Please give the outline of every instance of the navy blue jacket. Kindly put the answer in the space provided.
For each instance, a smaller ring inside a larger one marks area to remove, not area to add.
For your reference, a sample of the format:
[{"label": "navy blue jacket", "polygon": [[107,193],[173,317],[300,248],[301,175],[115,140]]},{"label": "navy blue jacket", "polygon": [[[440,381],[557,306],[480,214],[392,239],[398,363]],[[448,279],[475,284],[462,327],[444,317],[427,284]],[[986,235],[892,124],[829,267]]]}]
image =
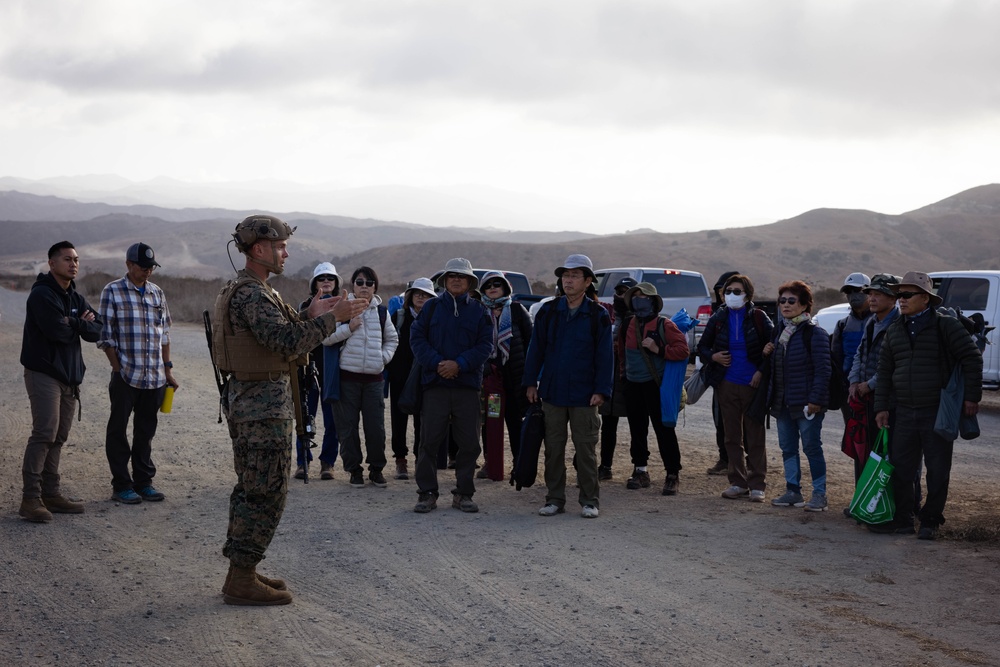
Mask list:
[{"label": "navy blue jacket", "polygon": [[[614,367],[610,317],[605,309],[589,298],[585,298],[575,315],[571,319],[566,297],[560,297],[543,305],[537,313],[525,362],[523,381],[525,387],[537,384],[538,394],[543,401],[560,407],[587,407],[593,394],[602,394],[606,401],[612,397]],[[596,317],[596,325],[590,321]]]},{"label": "navy blue jacket", "polygon": [[[825,408],[829,403],[829,387],[831,372],[830,341],[829,334],[812,320],[808,323],[804,323],[791,335],[781,366],[777,367],[777,349],[770,355],[771,375],[768,397],[768,406],[773,404],[776,374],[781,372],[784,385],[784,396],[783,407],[788,407],[792,412],[801,411],[809,402]],[[772,341],[777,345],[778,338],[785,327],[783,319],[774,330]],[[811,328],[811,339],[808,351],[805,341],[806,328]]]},{"label": "navy blue jacket", "polygon": [[[456,298],[446,291],[426,302],[410,328],[410,345],[416,360],[422,367],[422,386],[427,387],[436,386],[473,388],[478,391],[482,385],[483,367],[493,349],[493,329],[492,320],[485,306],[467,294]],[[456,361],[461,369],[457,378],[445,380],[437,372],[438,363],[447,360]]]},{"label": "navy blue jacket", "polygon": [[[77,386],[82,383],[86,368],[82,358],[80,339],[96,343],[100,335],[103,322],[82,295],[75,291],[75,283],[71,281],[69,288],[64,290],[50,273],[38,275],[27,299],[20,362],[27,369],[45,374],[68,386]],[[80,318],[89,310],[95,313],[94,321],[89,322]]]}]

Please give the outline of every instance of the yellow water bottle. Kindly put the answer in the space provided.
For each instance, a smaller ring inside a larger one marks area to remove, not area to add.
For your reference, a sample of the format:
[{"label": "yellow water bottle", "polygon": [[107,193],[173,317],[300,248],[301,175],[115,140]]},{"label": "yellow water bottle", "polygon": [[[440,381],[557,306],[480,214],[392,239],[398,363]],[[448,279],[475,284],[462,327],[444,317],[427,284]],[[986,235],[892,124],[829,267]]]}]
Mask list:
[{"label": "yellow water bottle", "polygon": [[164,413],[170,413],[172,409],[172,402],[174,394],[174,387],[171,385],[167,385],[164,393],[163,400],[160,407],[160,411]]}]

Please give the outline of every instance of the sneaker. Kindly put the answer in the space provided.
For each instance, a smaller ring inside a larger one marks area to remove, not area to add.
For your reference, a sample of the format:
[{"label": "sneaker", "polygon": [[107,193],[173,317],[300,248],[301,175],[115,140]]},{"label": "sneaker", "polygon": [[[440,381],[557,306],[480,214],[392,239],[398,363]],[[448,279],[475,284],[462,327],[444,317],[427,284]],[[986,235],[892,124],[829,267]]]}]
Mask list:
[{"label": "sneaker", "polygon": [[765,500],[765,492],[762,490],[751,490],[749,496],[750,502],[763,503]]},{"label": "sneaker", "polygon": [[349,484],[353,487],[360,488],[364,486],[364,480],[363,473],[361,469],[356,469],[358,470],[351,471]]},{"label": "sneaker", "polygon": [[735,499],[749,495],[749,489],[735,485],[733,485],[725,489],[721,494],[722,497],[728,499]]},{"label": "sneaker", "polygon": [[564,507],[557,505],[553,503],[548,503],[539,510],[538,513],[541,516],[555,516],[553,515],[564,513],[565,511]]},{"label": "sneaker", "polygon": [[635,468],[632,475],[627,481],[626,485],[627,489],[631,489],[648,488],[650,485],[650,479],[647,471],[641,471]]},{"label": "sneaker", "polygon": [[710,475],[717,476],[726,475],[728,471],[728,463],[723,461],[720,458],[714,465],[707,470],[707,474]]},{"label": "sneaker", "polygon": [[938,527],[934,526],[921,524],[917,537],[919,540],[935,540],[938,532]]},{"label": "sneaker", "polygon": [[612,479],[613,477],[612,471],[610,467],[599,466],[598,471],[598,477],[599,481],[607,481]]},{"label": "sneaker", "polygon": [[[387,488],[387,482],[381,470],[372,470],[369,474],[369,479],[373,485],[379,488]],[[352,485],[353,483],[353,476],[352,478]]]},{"label": "sneaker", "polygon": [[479,468],[476,473],[475,478],[478,479],[488,479],[488,472],[485,463]]},{"label": "sneaker", "polygon": [[42,502],[40,498],[23,498],[19,510],[19,515],[25,519],[32,522],[41,523],[51,522],[53,518],[52,514]]},{"label": "sneaker", "polygon": [[453,494],[453,500],[452,507],[467,513],[475,513],[479,511],[478,505],[474,502],[470,496],[455,494]]},{"label": "sneaker", "polygon": [[407,461],[405,457],[396,459],[396,472],[393,479],[400,480],[409,480]]},{"label": "sneaker", "polygon": [[867,524],[868,530],[873,533],[878,534],[890,534],[911,535],[916,532],[912,523],[906,523],[889,522],[881,524]]},{"label": "sneaker", "polygon": [[305,469],[304,465],[298,465],[294,474],[294,478],[300,480],[305,478]]},{"label": "sneaker", "polygon": [[157,490],[151,485],[147,485],[137,489],[136,491],[143,501],[162,501],[165,499],[165,495]]},{"label": "sneaker", "polygon": [[582,511],[581,516],[584,518],[597,518],[599,515],[599,509],[591,505],[584,505]]},{"label": "sneaker", "polygon": [[827,499],[825,494],[813,493],[813,494],[809,501],[804,506],[805,511],[812,512],[822,512],[827,510]]},{"label": "sneaker", "polygon": [[414,507],[414,512],[419,513],[427,513],[433,510],[437,507],[436,502],[437,497],[432,493],[428,492],[426,493],[420,493],[418,497],[418,502]]},{"label": "sneaker", "polygon": [[784,494],[778,498],[772,499],[771,503],[773,506],[786,507],[803,507],[805,503],[801,493],[787,489]]},{"label": "sneaker", "polygon": [[662,491],[662,495],[669,496],[677,495],[679,486],[679,476],[676,474],[667,474]]},{"label": "sneaker", "polygon": [[111,500],[119,503],[130,504],[139,504],[142,502],[142,498],[132,489],[125,489],[125,490],[113,492]]}]

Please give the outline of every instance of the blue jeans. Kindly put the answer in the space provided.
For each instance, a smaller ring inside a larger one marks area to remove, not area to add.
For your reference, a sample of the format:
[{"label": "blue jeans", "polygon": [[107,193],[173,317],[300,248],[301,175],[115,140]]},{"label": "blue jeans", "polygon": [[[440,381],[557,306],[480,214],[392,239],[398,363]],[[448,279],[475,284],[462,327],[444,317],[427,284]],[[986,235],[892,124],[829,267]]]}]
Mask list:
[{"label": "blue jeans", "polygon": [[[322,409],[324,431],[319,459],[323,463],[334,466],[339,453],[339,442],[335,425],[331,403],[324,402],[320,404],[320,391],[314,388],[307,394],[307,407],[311,416],[315,418],[318,408]],[[296,444],[297,453],[296,462],[299,466],[304,465],[302,447],[302,438],[297,435]],[[307,454],[309,462],[314,458],[310,449]]]},{"label": "blue jeans", "polygon": [[822,448],[821,433],[824,413],[818,413],[810,420],[805,418],[802,412],[796,412],[794,417],[787,408],[783,408],[777,418],[778,441],[782,454],[786,487],[789,490],[801,493],[801,471],[799,455],[799,440],[801,436],[802,448],[809,465],[814,494],[826,494],[826,465]]}]

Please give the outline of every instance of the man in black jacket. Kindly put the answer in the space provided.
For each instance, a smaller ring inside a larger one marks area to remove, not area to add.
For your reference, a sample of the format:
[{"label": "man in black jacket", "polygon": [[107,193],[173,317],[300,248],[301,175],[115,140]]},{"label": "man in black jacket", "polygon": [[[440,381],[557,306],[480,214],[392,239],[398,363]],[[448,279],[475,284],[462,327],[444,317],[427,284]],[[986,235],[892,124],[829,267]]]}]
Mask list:
[{"label": "man in black jacket", "polygon": [[66,498],[60,492],[59,464],[61,447],[68,437],[85,370],[81,352],[80,339],[96,343],[103,325],[84,297],[76,292],[73,280],[79,270],[79,257],[72,243],[65,241],[54,244],[48,251],[49,272],[38,276],[27,300],[20,362],[25,367],[24,376],[32,414],[33,426],[26,448],[22,470],[23,482],[23,500],[18,514],[31,522],[50,522],[54,513],[83,513],[84,505]]},{"label": "man in black jacket", "polygon": [[945,520],[943,512],[947,497],[954,442],[935,434],[934,426],[942,389],[947,383],[953,367],[960,363],[964,376],[965,390],[963,411],[968,417],[977,414],[982,394],[982,356],[965,327],[955,318],[939,315],[935,309],[943,300],[932,292],[932,281],[926,273],[908,272],[899,284],[892,286],[902,316],[887,328],[879,355],[874,407],[878,428],[888,427],[891,396],[896,400],[895,433],[891,436],[889,458],[895,467],[892,477],[896,510],[893,522],[869,527],[875,533],[914,534],[914,480],[922,458],[926,465],[927,497],[919,515],[920,522],[919,539],[933,540]]}]

